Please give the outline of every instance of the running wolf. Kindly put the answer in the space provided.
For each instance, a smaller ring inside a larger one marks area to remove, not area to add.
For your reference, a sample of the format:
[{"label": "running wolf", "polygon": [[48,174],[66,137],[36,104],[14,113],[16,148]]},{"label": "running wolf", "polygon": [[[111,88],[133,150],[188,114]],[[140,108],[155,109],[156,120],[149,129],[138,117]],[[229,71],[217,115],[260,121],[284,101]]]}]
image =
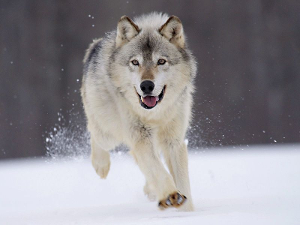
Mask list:
[{"label": "running wolf", "polygon": [[[184,141],[187,129],[191,119],[192,96],[194,88],[193,82],[196,74],[196,62],[187,45],[182,23],[178,17],[159,13],[151,13],[134,19],[124,16],[119,20],[116,31],[106,34],[104,38],[95,40],[89,47],[84,58],[84,72],[81,93],[85,112],[87,119],[87,126],[91,136],[91,158],[93,167],[101,178],[106,178],[110,168],[110,156],[109,151],[122,143],[128,146],[135,160],[147,180],[143,190],[148,197],[158,199],[158,208],[163,209],[171,207],[175,207],[182,211],[193,211],[193,205],[191,196],[188,169],[188,160],[187,147]],[[169,172],[165,169],[159,154],[163,154]]]}]

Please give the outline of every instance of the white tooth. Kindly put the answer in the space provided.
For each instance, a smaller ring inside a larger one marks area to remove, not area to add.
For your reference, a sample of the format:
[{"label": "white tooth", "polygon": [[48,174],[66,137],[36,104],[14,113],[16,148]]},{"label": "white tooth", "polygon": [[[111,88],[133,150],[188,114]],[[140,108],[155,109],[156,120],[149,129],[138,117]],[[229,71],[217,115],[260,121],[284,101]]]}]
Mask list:
[{"label": "white tooth", "polygon": [[159,97],[157,96],[155,96],[157,102],[158,100],[159,102]]},{"label": "white tooth", "polygon": [[144,100],[142,96],[141,97],[141,101],[144,102]]}]

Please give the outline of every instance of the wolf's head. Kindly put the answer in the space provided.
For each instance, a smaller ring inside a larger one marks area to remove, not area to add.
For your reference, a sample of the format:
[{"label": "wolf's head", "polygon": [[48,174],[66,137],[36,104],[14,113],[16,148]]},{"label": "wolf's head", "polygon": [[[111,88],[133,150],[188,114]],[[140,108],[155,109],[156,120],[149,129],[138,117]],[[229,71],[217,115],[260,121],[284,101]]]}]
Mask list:
[{"label": "wolf's head", "polygon": [[184,92],[192,90],[192,81],[196,71],[195,61],[191,54],[187,48],[182,24],[179,18],[175,16],[168,17],[168,15],[155,13],[137,18],[133,21],[126,16],[121,17],[117,27],[117,31],[115,43],[116,48],[112,56],[114,62],[111,67],[113,76],[112,77],[115,84],[126,99],[134,105],[138,104],[145,109],[152,109],[163,105],[167,106],[183,100],[181,98]]}]

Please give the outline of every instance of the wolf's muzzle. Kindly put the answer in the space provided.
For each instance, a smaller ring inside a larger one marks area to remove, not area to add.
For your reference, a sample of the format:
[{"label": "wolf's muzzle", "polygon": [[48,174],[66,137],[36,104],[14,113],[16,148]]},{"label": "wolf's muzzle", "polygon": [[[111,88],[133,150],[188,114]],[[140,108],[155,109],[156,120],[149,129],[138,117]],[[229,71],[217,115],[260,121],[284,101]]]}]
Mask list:
[{"label": "wolf's muzzle", "polygon": [[166,86],[164,86],[161,92],[158,96],[145,95],[144,97],[138,94],[137,90],[136,93],[138,95],[141,106],[146,109],[150,109],[154,108],[157,104],[157,103],[161,102],[164,96],[166,88]]}]

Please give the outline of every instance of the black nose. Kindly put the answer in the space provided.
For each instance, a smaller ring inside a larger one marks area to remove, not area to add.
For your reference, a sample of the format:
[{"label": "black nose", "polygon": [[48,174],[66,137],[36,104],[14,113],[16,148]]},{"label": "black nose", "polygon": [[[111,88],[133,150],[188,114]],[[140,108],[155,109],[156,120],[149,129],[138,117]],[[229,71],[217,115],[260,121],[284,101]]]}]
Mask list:
[{"label": "black nose", "polygon": [[141,90],[146,94],[150,94],[154,89],[155,85],[152,81],[148,80],[144,81],[140,84],[140,86]]}]

